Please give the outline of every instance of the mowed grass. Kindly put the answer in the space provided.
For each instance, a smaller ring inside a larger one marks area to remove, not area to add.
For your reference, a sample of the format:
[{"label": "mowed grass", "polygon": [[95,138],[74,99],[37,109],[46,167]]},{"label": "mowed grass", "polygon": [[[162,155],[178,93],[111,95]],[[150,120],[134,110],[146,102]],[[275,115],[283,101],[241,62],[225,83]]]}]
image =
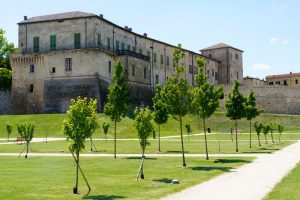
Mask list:
[{"label": "mowed grass", "polygon": [[[216,176],[226,172],[231,174],[230,170],[235,168],[243,164],[250,162],[253,158],[215,158],[205,161],[204,158],[187,158],[188,167],[184,168],[181,165],[181,159],[175,158],[150,158],[145,160],[144,169],[145,179],[137,181],[135,179],[140,163],[140,159],[132,157],[112,159],[114,158],[81,158],[81,166],[91,186],[92,190],[89,196],[84,197],[87,188],[81,176],[79,182],[79,189],[80,195],[73,195],[72,191],[75,181],[75,165],[72,157],[29,157],[28,159],[11,157],[0,157],[0,164],[1,168],[0,179],[0,199],[23,200],[56,199],[54,200],[77,199],[155,199],[181,190],[185,188],[208,180]],[[172,179],[176,179],[180,180],[180,184],[176,185],[169,184]]]},{"label": "mowed grass", "polygon": [[[62,123],[65,117],[65,114],[37,114],[33,115],[0,115],[0,138],[4,138],[7,136],[6,131],[6,123],[11,123],[13,126],[13,132],[11,137],[18,137],[16,129],[16,124],[20,122],[31,121],[36,124],[35,137],[45,137],[47,132],[48,137],[64,137],[62,130]],[[262,114],[253,121],[266,122],[279,122],[283,124],[285,133],[300,133],[300,116],[292,115]],[[225,133],[229,133],[230,128],[234,123],[226,117],[224,113],[215,113],[207,122],[207,126],[211,128],[212,132]],[[117,138],[137,138],[137,134],[132,120],[128,118],[124,118],[117,126]],[[168,123],[161,126],[161,136],[179,135],[179,121],[170,116]],[[191,124],[192,133],[202,133],[203,131],[202,122],[196,116],[188,115],[183,118],[183,125],[187,123]],[[113,138],[113,124],[111,122],[109,117],[103,114],[99,114],[98,121],[101,125],[104,121],[111,123],[109,130],[108,137]],[[244,133],[249,133],[249,122],[244,119],[239,121],[239,129]],[[94,137],[104,137],[103,134],[102,128],[98,128],[94,133]]]},{"label": "mowed grass", "polygon": [[[271,153],[284,147],[294,142],[292,141],[282,141],[281,143],[277,142],[274,143],[270,142],[266,145],[262,140],[262,145],[263,146],[259,147],[256,140],[253,141],[252,149],[249,148],[249,140],[243,140],[239,141],[239,152],[235,152],[235,141],[227,140],[208,140],[208,149],[210,154],[224,153],[225,154],[248,153]],[[146,154],[157,154],[155,153],[164,154],[172,154],[181,153],[181,143],[179,138],[173,139],[161,139],[161,150],[162,151],[158,152],[158,140],[150,140],[151,145],[147,147]],[[69,153],[68,149],[68,145],[69,145],[67,141],[54,141],[46,143],[31,143],[32,150],[29,152],[38,153]],[[105,140],[93,140],[93,152],[91,152],[91,145],[89,140],[85,141],[86,148],[82,153],[96,153],[113,154],[113,141],[111,140],[103,141]],[[117,140],[117,154],[140,154],[141,150],[140,145],[138,140]],[[189,140],[185,136],[184,148],[185,146],[185,153],[196,154],[205,154],[205,147],[204,140],[195,139],[191,136]],[[6,153],[13,152],[17,153],[22,151],[26,145],[12,144],[4,144],[0,146],[0,153]],[[196,138],[200,138],[200,136],[195,136]],[[210,137],[214,137],[212,134]]]},{"label": "mowed grass", "polygon": [[296,167],[285,177],[283,179],[280,183],[276,185],[272,192],[271,192],[263,199],[266,200],[299,200],[300,198],[300,189],[299,191],[300,185],[300,180],[299,182],[300,174],[300,163],[298,163]]}]

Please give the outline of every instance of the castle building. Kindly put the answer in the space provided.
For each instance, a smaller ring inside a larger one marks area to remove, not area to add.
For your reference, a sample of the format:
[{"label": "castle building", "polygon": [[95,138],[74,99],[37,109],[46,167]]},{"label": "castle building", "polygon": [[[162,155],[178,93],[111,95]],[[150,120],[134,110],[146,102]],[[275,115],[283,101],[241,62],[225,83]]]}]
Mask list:
[{"label": "castle building", "polygon": [[267,83],[265,80],[261,80],[261,79],[248,76],[247,76],[243,78],[243,86],[252,87],[260,87],[268,84]]},{"label": "castle building", "polygon": [[266,76],[266,80],[268,85],[272,85],[287,86],[300,87],[300,73],[293,73],[291,72],[287,74],[282,74],[272,75]]},{"label": "castle building", "polygon": [[[112,82],[114,70],[113,66],[116,60],[121,60],[125,68],[126,80],[131,88],[130,96],[132,103],[136,105],[151,103],[156,83],[164,85],[168,77],[173,75],[173,54],[174,46],[158,40],[148,37],[146,33],[137,35],[129,26],[122,27],[110,22],[102,16],[78,11],[29,18],[25,16],[23,21],[18,23],[19,29],[18,53],[11,55],[10,60],[13,72],[11,98],[11,112],[16,113],[48,113],[65,112],[69,107],[70,99],[79,96],[86,96],[96,98],[100,101],[99,109],[102,110],[107,97],[108,87]],[[198,53],[184,49],[185,55],[181,62],[186,67],[185,72],[182,76],[194,86],[197,72],[196,59],[202,57],[206,59],[204,70],[208,77],[208,82],[212,84],[231,84],[235,78],[243,82],[243,74],[242,51],[226,44],[220,44],[202,50]]]}]

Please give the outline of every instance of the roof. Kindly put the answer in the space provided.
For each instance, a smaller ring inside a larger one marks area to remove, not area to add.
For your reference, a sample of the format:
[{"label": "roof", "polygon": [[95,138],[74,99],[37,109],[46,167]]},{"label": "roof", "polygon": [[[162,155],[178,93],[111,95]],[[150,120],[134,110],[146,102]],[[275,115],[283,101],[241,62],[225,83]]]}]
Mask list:
[{"label": "roof", "polygon": [[229,45],[222,43],[221,43],[214,45],[200,50],[203,51],[217,49],[226,48],[230,48],[243,52],[242,50],[236,48]]},{"label": "roof", "polygon": [[95,14],[82,12],[78,11],[73,11],[75,12],[69,12],[54,14],[40,16],[32,17],[26,20],[24,20],[18,23],[19,24],[33,23],[40,22],[53,21],[67,19],[72,19],[81,18],[97,16]]},{"label": "roof", "polygon": [[244,80],[247,79],[253,79],[261,81],[265,81],[258,78],[247,76],[243,78]]},{"label": "roof", "polygon": [[300,71],[299,73],[295,73],[289,72],[291,73],[285,74],[272,75],[266,76],[266,79],[277,78],[287,77],[300,76]]}]

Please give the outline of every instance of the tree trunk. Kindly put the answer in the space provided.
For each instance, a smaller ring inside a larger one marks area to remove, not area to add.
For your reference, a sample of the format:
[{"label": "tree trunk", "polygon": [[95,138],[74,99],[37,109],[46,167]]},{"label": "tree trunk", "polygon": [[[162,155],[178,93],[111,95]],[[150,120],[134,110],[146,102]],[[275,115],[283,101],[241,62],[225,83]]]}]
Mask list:
[{"label": "tree trunk", "polygon": [[27,158],[28,154],[27,156],[28,153],[29,143],[30,142],[26,141],[26,153],[25,158]]},{"label": "tree trunk", "polygon": [[114,126],[115,124],[114,129],[114,157],[116,160],[116,130],[117,122],[115,119],[115,122]]},{"label": "tree trunk", "polygon": [[207,137],[206,132],[206,127],[205,120],[203,117],[203,126],[204,130],[205,142],[206,158],[206,160],[209,160],[208,151]]},{"label": "tree trunk", "polygon": [[231,133],[231,140],[233,143],[233,128],[230,129]]},{"label": "tree trunk", "polygon": [[256,135],[258,136],[258,140],[259,146],[261,146],[260,137],[260,135]]},{"label": "tree trunk", "polygon": [[160,152],[161,151],[160,148],[160,124],[158,124],[158,151]]},{"label": "tree trunk", "polygon": [[73,189],[73,193],[76,194],[78,194],[78,180],[79,166],[79,152],[80,151],[76,150],[76,176],[75,185]]},{"label": "tree trunk", "polygon": [[271,133],[272,143],[274,143],[273,132],[272,130]]},{"label": "tree trunk", "polygon": [[[141,169],[141,179],[145,179],[144,178],[143,168],[144,164],[142,164]],[[142,154],[142,158],[143,160],[145,156],[144,155],[144,150],[143,148]]]},{"label": "tree trunk", "polygon": [[264,135],[265,139],[265,144],[268,144],[267,138],[265,133]]},{"label": "tree trunk", "polygon": [[238,138],[237,134],[238,124],[236,119],[235,121],[235,125],[236,139],[236,152],[238,152]]},{"label": "tree trunk", "polygon": [[93,151],[92,144],[92,136],[90,139],[91,151]]},{"label": "tree trunk", "polygon": [[281,142],[281,133],[279,133],[279,142]]},{"label": "tree trunk", "polygon": [[251,124],[251,119],[250,121],[250,146],[248,147],[252,148],[252,143],[251,145],[252,141],[251,135],[252,137],[251,132],[252,129]]},{"label": "tree trunk", "polygon": [[180,128],[181,140],[182,152],[183,164],[184,168],[186,165],[184,151],[183,135],[182,130],[182,116],[181,115],[179,116],[180,122]]}]

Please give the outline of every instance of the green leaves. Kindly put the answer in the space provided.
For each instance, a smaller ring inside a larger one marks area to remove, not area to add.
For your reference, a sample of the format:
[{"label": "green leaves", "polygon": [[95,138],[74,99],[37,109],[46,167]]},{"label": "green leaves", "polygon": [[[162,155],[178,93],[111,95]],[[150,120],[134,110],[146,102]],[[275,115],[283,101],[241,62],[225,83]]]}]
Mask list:
[{"label": "green leaves", "polygon": [[154,113],[153,111],[154,121],[158,124],[162,124],[167,122],[168,118],[168,112],[166,104],[164,102],[162,95],[162,87],[158,84],[156,87],[156,92],[154,97],[153,98],[153,103]]},{"label": "green leaves", "polygon": [[18,49],[14,47],[14,45],[13,43],[9,43],[4,35],[5,35],[5,31],[4,30],[0,28],[0,68],[5,68],[10,69],[9,55],[12,53],[18,52],[17,51]]},{"label": "green leaves", "polygon": [[232,120],[238,120],[244,117],[245,113],[245,102],[246,100],[244,96],[240,93],[239,88],[240,84],[238,80],[235,80],[235,82],[233,88],[232,93],[230,93],[228,98],[225,103],[226,111],[226,116],[230,118]]},{"label": "green leaves", "polygon": [[102,128],[105,135],[107,134],[110,124],[106,122],[103,122],[102,124]]},{"label": "green leaves", "polygon": [[97,111],[96,113],[97,105],[97,99],[90,99],[78,97],[76,100],[74,99],[71,100],[71,105],[67,113],[66,118],[63,122],[63,133],[67,136],[67,140],[71,141],[71,146],[73,151],[79,152],[85,148],[84,142],[86,138],[90,138],[93,133],[97,127]]},{"label": "green leaves", "polygon": [[264,112],[264,110],[262,109],[258,109],[256,106],[256,98],[254,96],[254,92],[255,91],[251,90],[249,95],[247,99],[246,97],[245,104],[245,117],[247,120],[251,120],[257,117],[260,113]]},{"label": "green leaves", "polygon": [[25,138],[26,142],[30,142],[32,140],[35,127],[36,126],[32,123],[30,122],[27,122],[23,123],[18,123],[17,126],[17,130],[21,137],[24,138]]},{"label": "green leaves", "polygon": [[279,133],[282,133],[284,129],[282,124],[279,123],[277,129]]},{"label": "green leaves", "polygon": [[260,135],[261,131],[262,133],[263,128],[263,124],[258,122],[255,122],[254,125],[257,135]]},{"label": "green leaves", "polygon": [[11,86],[12,75],[12,71],[4,68],[0,68],[0,90],[10,90]]},{"label": "green leaves", "polygon": [[143,154],[145,150],[147,145],[150,145],[150,143],[147,139],[154,130],[154,127],[152,121],[153,117],[148,107],[144,108],[136,108],[134,112],[135,117],[134,118],[134,126],[135,126],[137,130],[141,148],[142,148]]}]

